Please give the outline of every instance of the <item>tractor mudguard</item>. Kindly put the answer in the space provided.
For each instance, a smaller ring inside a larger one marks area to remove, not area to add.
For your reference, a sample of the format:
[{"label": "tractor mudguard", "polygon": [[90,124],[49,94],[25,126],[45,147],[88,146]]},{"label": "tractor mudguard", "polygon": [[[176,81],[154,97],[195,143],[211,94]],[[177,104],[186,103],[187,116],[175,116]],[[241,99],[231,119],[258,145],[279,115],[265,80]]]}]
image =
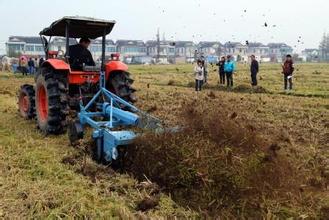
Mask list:
[{"label": "tractor mudguard", "polygon": [[122,62],[120,61],[111,61],[107,63],[105,67],[106,73],[106,79],[108,79],[110,73],[114,71],[121,71],[125,72],[128,71],[128,66]]},{"label": "tractor mudguard", "polygon": [[51,66],[53,69],[58,70],[68,70],[69,72],[70,68],[70,65],[65,62],[65,61],[57,59],[49,59],[43,62],[42,67]]}]

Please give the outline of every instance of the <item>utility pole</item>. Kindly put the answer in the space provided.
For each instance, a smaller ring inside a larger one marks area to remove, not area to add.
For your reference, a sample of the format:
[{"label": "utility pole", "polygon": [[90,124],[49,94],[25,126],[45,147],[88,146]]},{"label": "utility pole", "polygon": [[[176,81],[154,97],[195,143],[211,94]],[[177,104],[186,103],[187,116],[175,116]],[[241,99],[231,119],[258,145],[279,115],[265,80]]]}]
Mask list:
[{"label": "utility pole", "polygon": [[160,61],[160,32],[158,27],[157,33],[156,37],[157,35],[157,54],[156,63],[159,63]]}]

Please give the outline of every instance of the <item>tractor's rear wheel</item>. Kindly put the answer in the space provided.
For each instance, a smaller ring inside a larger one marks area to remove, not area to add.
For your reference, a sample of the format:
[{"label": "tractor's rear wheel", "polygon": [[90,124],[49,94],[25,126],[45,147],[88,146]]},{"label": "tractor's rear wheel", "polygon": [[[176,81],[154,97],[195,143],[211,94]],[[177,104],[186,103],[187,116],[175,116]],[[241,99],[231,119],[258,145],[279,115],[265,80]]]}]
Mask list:
[{"label": "tractor's rear wheel", "polygon": [[34,89],[32,85],[24,84],[26,85],[21,86],[21,88],[18,95],[18,105],[20,114],[23,118],[27,119],[31,119],[35,117],[35,93]]},{"label": "tractor's rear wheel", "polygon": [[56,72],[50,69],[43,69],[42,73],[37,76],[36,83],[36,115],[38,127],[43,133],[48,134],[59,134],[64,132],[66,127],[66,117],[68,114],[68,109],[67,84],[66,73]]},{"label": "tractor's rear wheel", "polygon": [[130,78],[130,74],[128,72],[120,71],[116,71],[111,73],[106,85],[107,89],[126,101],[133,103],[137,101],[137,99],[134,94],[136,90],[132,87],[134,80]]}]

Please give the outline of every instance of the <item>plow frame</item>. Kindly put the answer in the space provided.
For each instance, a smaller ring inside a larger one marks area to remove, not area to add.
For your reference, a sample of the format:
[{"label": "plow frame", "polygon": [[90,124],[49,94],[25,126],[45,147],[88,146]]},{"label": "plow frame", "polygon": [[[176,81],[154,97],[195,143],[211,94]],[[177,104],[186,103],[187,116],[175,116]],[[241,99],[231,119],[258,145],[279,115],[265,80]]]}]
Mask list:
[{"label": "plow frame", "polygon": [[[97,145],[97,151],[98,156],[103,155],[103,159],[107,162],[118,159],[118,153],[117,146],[125,146],[131,143],[137,136],[134,131],[118,130],[112,130],[121,126],[137,126],[139,122],[139,116],[131,112],[140,112],[140,110],[134,106],[109,91],[105,87],[105,71],[100,71],[100,89],[85,107],[80,99],[80,111],[78,115],[79,121],[82,126],[88,125],[94,129],[92,136]],[[91,107],[96,105],[97,111],[91,110]],[[106,119],[106,121],[100,120],[96,120],[96,118]],[[128,107],[130,111],[121,110]]]}]

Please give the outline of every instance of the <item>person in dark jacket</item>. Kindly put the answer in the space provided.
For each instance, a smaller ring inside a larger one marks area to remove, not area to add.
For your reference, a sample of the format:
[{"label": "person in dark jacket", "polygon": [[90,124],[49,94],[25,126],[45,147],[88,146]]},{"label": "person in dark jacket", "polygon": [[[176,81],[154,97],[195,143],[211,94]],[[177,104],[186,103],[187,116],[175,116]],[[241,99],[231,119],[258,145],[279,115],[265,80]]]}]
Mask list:
[{"label": "person in dark jacket", "polygon": [[251,64],[250,68],[251,76],[251,82],[252,86],[257,86],[257,74],[259,71],[259,64],[255,57],[255,55],[251,55]]},{"label": "person in dark jacket", "polygon": [[35,66],[34,62],[32,58],[29,58],[28,64],[28,68],[29,74],[34,74]]},{"label": "person in dark jacket", "polygon": [[44,62],[44,58],[42,56],[39,60],[39,68],[41,68],[41,67]]},{"label": "person in dark jacket", "polygon": [[226,59],[224,55],[222,58],[221,56],[221,60],[220,60],[217,65],[219,68],[219,72],[220,84],[225,85],[225,74],[224,67]]},{"label": "person in dark jacket", "polygon": [[[287,92],[288,88],[290,90],[292,90],[293,86],[292,80],[292,76],[294,71],[294,64],[291,55],[287,55],[284,64],[282,66],[282,72],[284,76],[284,88]],[[288,84],[289,82],[289,86]]]},{"label": "person in dark jacket", "polygon": [[91,54],[88,48],[90,44],[90,40],[87,38],[81,38],[79,42],[79,44],[73,45],[69,47],[69,62],[72,69],[77,70],[82,70],[84,65],[89,66],[95,66],[95,63]]}]

